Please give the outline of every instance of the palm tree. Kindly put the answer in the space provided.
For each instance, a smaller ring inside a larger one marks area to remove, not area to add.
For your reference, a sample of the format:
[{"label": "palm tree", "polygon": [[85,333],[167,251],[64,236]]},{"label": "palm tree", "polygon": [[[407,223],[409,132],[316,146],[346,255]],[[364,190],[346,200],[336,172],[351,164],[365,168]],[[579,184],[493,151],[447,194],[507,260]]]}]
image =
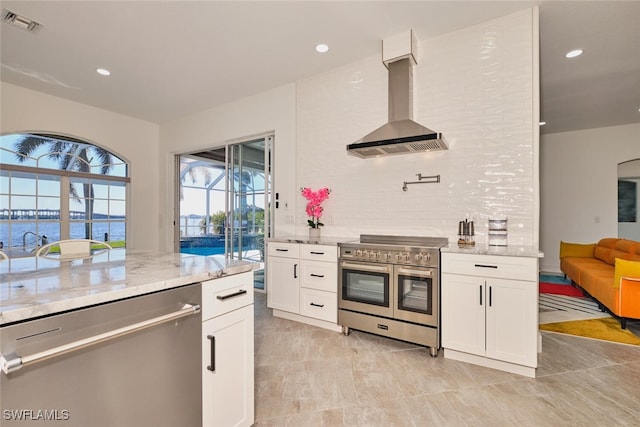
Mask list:
[{"label": "palm tree", "polygon": [[[101,174],[107,175],[113,167],[113,156],[109,151],[73,138],[51,135],[29,134],[17,141],[15,148],[17,160],[23,162],[42,146],[48,146],[48,158],[58,162],[60,170],[83,172],[90,173],[91,169],[90,165],[94,157],[99,161]],[[92,183],[84,183],[82,187],[85,201],[85,238],[92,239],[92,224],[90,220],[93,218],[94,204],[94,189]],[[74,200],[81,203],[81,198],[74,186],[70,184],[70,194]]]}]

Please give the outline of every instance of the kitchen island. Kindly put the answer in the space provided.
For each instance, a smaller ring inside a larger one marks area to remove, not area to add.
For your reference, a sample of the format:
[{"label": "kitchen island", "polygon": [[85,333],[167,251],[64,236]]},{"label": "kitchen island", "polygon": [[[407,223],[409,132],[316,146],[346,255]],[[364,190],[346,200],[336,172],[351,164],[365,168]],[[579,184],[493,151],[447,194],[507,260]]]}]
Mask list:
[{"label": "kitchen island", "polygon": [[257,264],[245,261],[227,260],[222,256],[207,257],[176,253],[162,253],[124,249],[113,249],[90,258],[68,261],[34,257],[12,258],[0,263],[0,325],[135,296],[249,271],[257,268]]},{"label": "kitchen island", "polygon": [[156,425],[161,426],[183,425],[196,427],[222,425],[250,426],[254,420],[253,270],[257,263],[227,260],[220,256],[209,257],[171,253],[158,253],[116,249],[82,260],[61,260],[30,257],[11,259],[0,263],[0,388],[3,425],[36,425],[43,420],[69,421],[64,425],[123,426]]}]

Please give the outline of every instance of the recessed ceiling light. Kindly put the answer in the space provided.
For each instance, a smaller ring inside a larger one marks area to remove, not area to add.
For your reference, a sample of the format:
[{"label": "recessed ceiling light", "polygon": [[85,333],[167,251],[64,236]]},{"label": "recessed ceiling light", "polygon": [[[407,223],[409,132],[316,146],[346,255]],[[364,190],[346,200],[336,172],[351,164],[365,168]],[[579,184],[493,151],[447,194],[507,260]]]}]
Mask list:
[{"label": "recessed ceiling light", "polygon": [[315,50],[319,53],[326,53],[329,49],[328,45],[321,43],[322,44],[318,44],[315,46]]},{"label": "recessed ceiling light", "polygon": [[96,72],[101,75],[106,76],[112,75],[110,74],[112,73],[108,70],[104,68],[100,68],[96,69]]},{"label": "recessed ceiling light", "polygon": [[581,55],[583,52],[583,50],[581,49],[577,49],[570,51],[567,53],[565,55],[566,58],[574,58]]},{"label": "recessed ceiling light", "polygon": [[540,120],[539,125],[542,126],[546,125],[546,121],[541,121]]}]

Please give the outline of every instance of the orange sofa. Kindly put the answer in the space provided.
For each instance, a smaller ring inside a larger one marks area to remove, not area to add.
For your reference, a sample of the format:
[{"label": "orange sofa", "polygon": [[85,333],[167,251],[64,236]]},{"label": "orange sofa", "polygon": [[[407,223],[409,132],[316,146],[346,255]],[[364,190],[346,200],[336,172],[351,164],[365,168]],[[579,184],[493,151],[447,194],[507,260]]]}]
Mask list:
[{"label": "orange sofa", "polygon": [[630,240],[614,238],[605,238],[594,244],[560,243],[560,270],[577,285],[597,301],[602,308],[607,310],[620,319],[622,329],[626,329],[626,319],[640,319],[640,242]]}]

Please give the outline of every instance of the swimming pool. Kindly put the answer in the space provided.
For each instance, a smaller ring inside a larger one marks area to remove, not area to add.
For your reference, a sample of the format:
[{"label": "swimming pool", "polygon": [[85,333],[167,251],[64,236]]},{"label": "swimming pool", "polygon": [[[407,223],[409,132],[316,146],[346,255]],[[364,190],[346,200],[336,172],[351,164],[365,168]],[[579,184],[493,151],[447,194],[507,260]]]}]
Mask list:
[{"label": "swimming pool", "polygon": [[225,253],[225,247],[185,247],[180,249],[180,253],[184,253],[188,254],[208,256],[211,255],[217,255]]}]

